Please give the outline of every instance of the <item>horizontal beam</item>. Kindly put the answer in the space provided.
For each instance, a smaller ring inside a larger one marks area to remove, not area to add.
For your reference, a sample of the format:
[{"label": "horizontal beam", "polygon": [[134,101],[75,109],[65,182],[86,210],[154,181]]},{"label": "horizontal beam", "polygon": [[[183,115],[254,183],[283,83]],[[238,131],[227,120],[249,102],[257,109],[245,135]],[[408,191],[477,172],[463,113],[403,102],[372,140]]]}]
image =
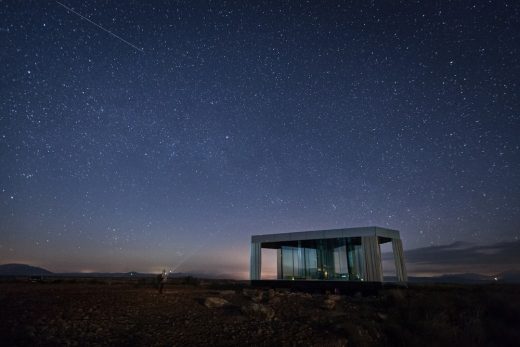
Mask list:
[{"label": "horizontal beam", "polygon": [[358,237],[379,236],[392,239],[400,239],[399,231],[395,230],[377,227],[360,227],[358,228],[349,228],[325,230],[307,231],[287,233],[257,235],[253,235],[251,239],[253,243],[270,243],[289,241],[324,239],[329,239],[351,237]]}]

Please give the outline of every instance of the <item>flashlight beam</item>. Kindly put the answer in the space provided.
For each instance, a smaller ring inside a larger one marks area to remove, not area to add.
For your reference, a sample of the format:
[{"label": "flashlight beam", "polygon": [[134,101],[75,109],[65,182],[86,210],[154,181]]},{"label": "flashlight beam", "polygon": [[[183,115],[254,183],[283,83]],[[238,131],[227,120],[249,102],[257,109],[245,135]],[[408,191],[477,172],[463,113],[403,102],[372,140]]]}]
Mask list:
[{"label": "flashlight beam", "polygon": [[189,259],[196,254],[201,250],[208,245],[212,238],[216,237],[223,230],[219,230],[207,239],[203,244],[196,248],[186,256],[183,258],[181,260],[178,264],[172,268],[174,269],[170,272],[174,272],[180,267]]}]

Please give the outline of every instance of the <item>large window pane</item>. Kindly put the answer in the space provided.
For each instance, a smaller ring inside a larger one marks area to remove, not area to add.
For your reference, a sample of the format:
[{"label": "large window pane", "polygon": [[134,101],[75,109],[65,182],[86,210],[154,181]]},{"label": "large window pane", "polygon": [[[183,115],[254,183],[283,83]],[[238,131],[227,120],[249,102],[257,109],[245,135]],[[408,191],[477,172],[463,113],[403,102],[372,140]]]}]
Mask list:
[{"label": "large window pane", "polygon": [[287,245],[281,247],[282,265],[282,278],[291,280],[302,279],[341,280],[362,280],[364,264],[360,238],[340,238],[336,239],[309,240],[294,242],[294,246]]}]

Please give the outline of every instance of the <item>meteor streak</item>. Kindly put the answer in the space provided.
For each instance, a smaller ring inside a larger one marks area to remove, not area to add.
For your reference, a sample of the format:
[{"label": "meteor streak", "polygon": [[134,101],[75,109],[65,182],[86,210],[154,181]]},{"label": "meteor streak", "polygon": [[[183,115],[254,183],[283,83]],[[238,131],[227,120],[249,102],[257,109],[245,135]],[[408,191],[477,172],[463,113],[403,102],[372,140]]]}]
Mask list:
[{"label": "meteor streak", "polygon": [[94,22],[88,18],[75,11],[69,7],[57,1],[56,2],[56,3],[73,13],[104,31],[135,49],[140,52],[144,53],[144,50],[127,41],[109,30],[106,29],[100,25]]}]

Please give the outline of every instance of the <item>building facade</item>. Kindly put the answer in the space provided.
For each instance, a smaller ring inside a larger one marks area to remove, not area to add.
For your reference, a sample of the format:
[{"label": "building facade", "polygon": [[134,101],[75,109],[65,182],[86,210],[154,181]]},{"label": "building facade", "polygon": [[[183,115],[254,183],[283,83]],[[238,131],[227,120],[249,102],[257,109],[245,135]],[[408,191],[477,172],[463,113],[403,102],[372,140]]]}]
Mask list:
[{"label": "building facade", "polygon": [[397,282],[407,282],[407,277],[402,246],[399,231],[376,227],[364,227],[342,229],[311,231],[278,234],[258,235],[253,235],[251,241],[250,280],[261,280],[261,248],[277,249],[277,279],[284,280],[326,280],[383,282],[383,275],[380,245],[388,242],[392,243]]}]

